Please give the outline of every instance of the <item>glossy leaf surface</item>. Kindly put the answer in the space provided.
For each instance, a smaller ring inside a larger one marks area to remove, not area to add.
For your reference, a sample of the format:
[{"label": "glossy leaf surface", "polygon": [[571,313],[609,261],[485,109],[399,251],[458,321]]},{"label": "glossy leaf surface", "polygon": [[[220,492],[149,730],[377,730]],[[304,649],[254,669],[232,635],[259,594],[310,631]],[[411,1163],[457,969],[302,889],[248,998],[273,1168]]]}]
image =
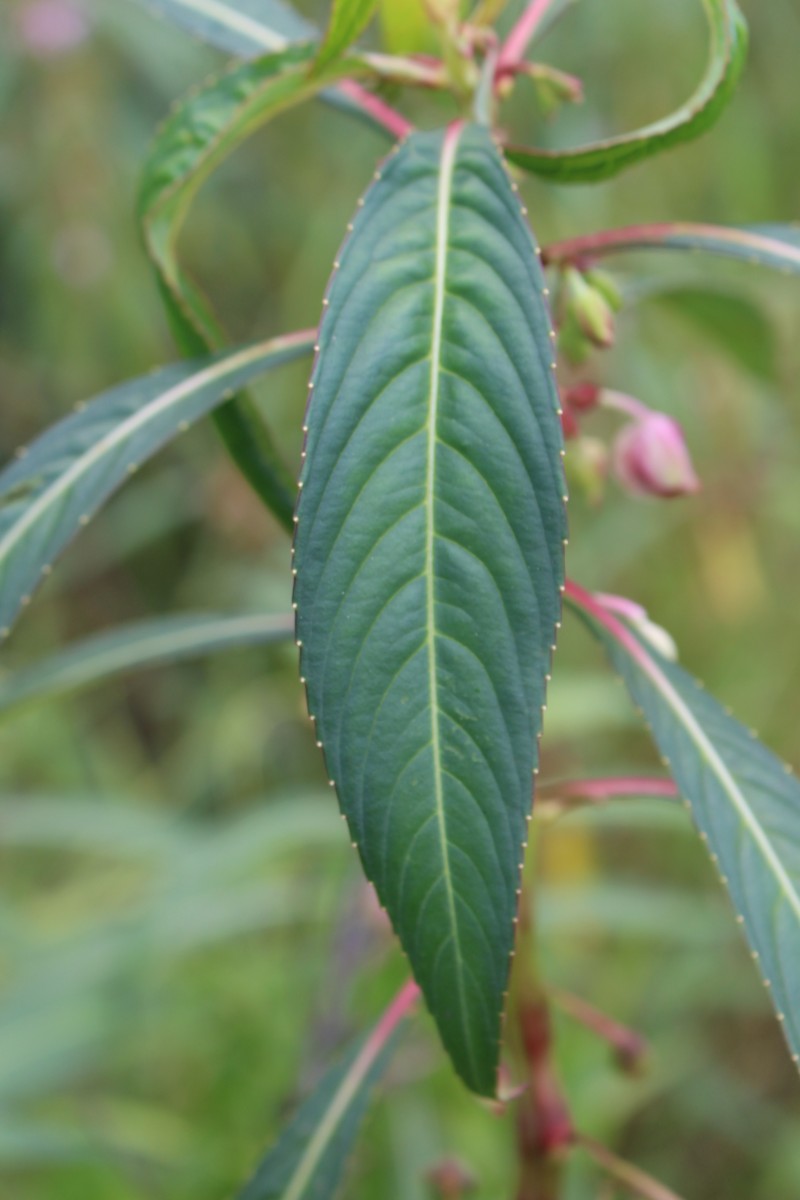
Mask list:
[{"label": "glossy leaf surface", "polygon": [[125,625],[106,633],[95,635],[41,661],[7,675],[0,674],[0,712],[34,702],[75,691],[132,670],[138,670],[158,664],[200,657],[237,647],[263,645],[288,639],[292,635],[293,623],[289,616],[258,615],[227,616],[208,614],[187,614]]},{"label": "glossy leaf surface", "polygon": [[583,258],[590,260],[627,251],[675,250],[714,254],[781,271],[787,274],[800,274],[800,227],[789,224],[773,224],[739,228],[689,223],[663,223],[659,224],[631,226],[587,235],[549,246],[543,252],[545,261],[553,264]]},{"label": "glossy leaf surface", "polygon": [[592,597],[570,585],[570,601],[599,639],[648,722],[654,738],[720,870],[769,989],[796,1062],[800,1053],[800,785],[773,753],[708,695],[682,668],[662,657],[624,622],[603,610]]},{"label": "glossy leaf surface", "polygon": [[456,124],[445,131],[413,135],[388,162],[360,208],[330,288],[313,383],[295,546],[297,626],[309,702],[333,781],[367,872],[392,918],[457,1071],[478,1093],[494,1093],[502,1007],[512,947],[517,888],[546,683],[560,605],[565,527],[558,399],[551,367],[551,328],[535,248],[494,143],[483,128]]},{"label": "glossy leaf surface", "polygon": [[416,997],[416,987],[409,983],[398,995],[370,1034],[358,1040],[339,1063],[330,1069],[284,1130],[279,1141],[262,1162],[252,1180],[238,1195],[237,1200],[330,1200],[338,1193],[358,1131],[375,1087],[392,1058],[404,1027],[404,1020]]},{"label": "glossy leaf surface", "polygon": [[510,161],[525,169],[563,183],[596,181],[608,178],[636,162],[701,135],[713,125],[728,105],[737,85],[747,52],[747,27],[735,0],[703,0],[711,35],[711,45],[707,69],[699,87],[687,103],[670,116],[630,133],[571,149],[548,150],[512,145],[506,147],[505,152]]},{"label": "glossy leaf surface", "polygon": [[373,16],[379,0],[334,0],[328,29],[316,65],[317,70],[333,61],[349,47],[361,34]]},{"label": "glossy leaf surface", "polygon": [[313,345],[313,334],[292,335],[208,360],[170,366],[142,379],[131,381],[108,391],[48,430],[20,457],[0,472],[0,635],[7,633],[14,619],[55,558],[108,497],[138,466],[192,422],[208,413],[234,389],[267,370],[305,355]]}]

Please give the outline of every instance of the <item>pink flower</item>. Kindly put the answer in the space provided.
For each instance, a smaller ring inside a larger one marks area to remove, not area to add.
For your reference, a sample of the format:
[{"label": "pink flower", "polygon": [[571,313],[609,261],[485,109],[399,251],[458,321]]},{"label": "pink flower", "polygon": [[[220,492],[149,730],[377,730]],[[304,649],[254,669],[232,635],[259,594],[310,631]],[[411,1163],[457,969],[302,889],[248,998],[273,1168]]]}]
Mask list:
[{"label": "pink flower", "polygon": [[620,483],[632,493],[670,498],[698,492],[700,484],[691,461],[682,430],[677,421],[667,415],[642,408],[640,415],[623,427],[616,437],[613,450],[615,472]]},{"label": "pink flower", "polygon": [[17,20],[20,39],[27,52],[38,58],[52,58],[68,53],[85,41],[89,33],[89,25],[81,9],[71,0],[29,0],[18,10]]}]

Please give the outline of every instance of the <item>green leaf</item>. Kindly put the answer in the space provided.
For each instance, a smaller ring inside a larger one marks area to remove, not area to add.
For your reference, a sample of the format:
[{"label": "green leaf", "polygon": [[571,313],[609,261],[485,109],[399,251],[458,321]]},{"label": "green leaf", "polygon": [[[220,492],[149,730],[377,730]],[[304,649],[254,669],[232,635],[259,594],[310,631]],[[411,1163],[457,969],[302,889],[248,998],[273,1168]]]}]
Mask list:
[{"label": "green leaf", "polygon": [[301,332],[199,362],[173,365],[148,376],[111,389],[48,430],[31,447],[0,473],[0,637],[7,635],[19,608],[24,606],[55,558],[109,496],[136,468],[179,432],[222,402],[230,391],[267,370],[296,359],[313,348],[314,335]]},{"label": "green leaf", "polygon": [[378,5],[378,0],[333,0],[329,26],[314,69],[319,71],[340,56],[359,37],[371,20]]},{"label": "green leaf", "polygon": [[777,349],[773,326],[761,308],[751,300],[720,289],[692,286],[671,287],[655,290],[650,297],[665,310],[681,318],[722,348],[739,364],[762,380],[774,383],[776,379]]},{"label": "green leaf", "polygon": [[224,616],[192,614],[134,623],[91,637],[33,665],[0,678],[0,712],[26,704],[75,691],[125,672],[163,663],[200,657],[235,647],[267,644],[292,637],[293,619],[280,615]]},{"label": "green leaf", "polygon": [[554,244],[542,250],[546,263],[556,264],[582,258],[590,260],[627,251],[643,251],[664,249],[716,254],[744,261],[750,264],[772,268],[791,275],[800,274],[800,226],[773,224],[739,228],[688,223],[663,223],[659,224],[630,226],[589,235]]},{"label": "green leaf", "polygon": [[283,0],[180,0],[139,0],[143,5],[155,13],[164,16],[202,41],[207,42],[226,52],[244,58],[260,56],[266,52],[283,50],[291,43],[310,41],[319,37],[319,29]]},{"label": "green leaf", "polygon": [[312,1094],[302,1105],[285,1129],[279,1141],[263,1160],[251,1181],[238,1193],[237,1200],[330,1200],[338,1191],[373,1090],[389,1064],[404,1029],[405,1017],[416,996],[414,984],[408,984],[399,994],[370,1034],[357,1040],[340,1063],[328,1070]]},{"label": "green leaf", "polygon": [[333,781],[366,870],[395,925],[458,1073],[478,1093],[493,1094],[519,878],[546,681],[560,608],[565,524],[558,397],[552,370],[552,332],[535,247],[491,136],[485,129],[457,123],[445,131],[413,135],[388,162],[359,210],[329,292],[314,377],[295,544],[297,627],[309,703]]},{"label": "green leaf", "polygon": [[[199,187],[230,153],[258,128],[281,112],[316,94],[328,82],[358,71],[361,65],[349,59],[310,79],[309,70],[316,48],[306,45],[235,66],[178,105],[162,127],[148,157],[139,193],[138,209],[147,251],[152,261],[175,338],[184,354],[196,356],[221,347],[226,340],[206,298],[182,270],[177,257],[177,237]],[[281,460],[270,435],[252,400],[237,394],[215,413],[216,425],[238,467],[267,506],[290,528],[294,502],[294,479]]]},{"label": "green leaf", "polygon": [[651,728],[652,734],[718,866],[765,979],[796,1063],[800,1054],[800,784],[757,738],[723,709],[683,669],[669,661],[583,590],[570,585],[570,601],[603,645]]},{"label": "green leaf", "polygon": [[738,83],[747,53],[747,27],[735,0],[703,0],[711,35],[711,46],[706,72],[698,88],[688,102],[670,116],[630,133],[568,150],[556,151],[507,145],[505,152],[510,161],[529,171],[546,176],[560,183],[593,182],[609,178],[625,168],[651,155],[697,137],[711,128],[728,105]]}]

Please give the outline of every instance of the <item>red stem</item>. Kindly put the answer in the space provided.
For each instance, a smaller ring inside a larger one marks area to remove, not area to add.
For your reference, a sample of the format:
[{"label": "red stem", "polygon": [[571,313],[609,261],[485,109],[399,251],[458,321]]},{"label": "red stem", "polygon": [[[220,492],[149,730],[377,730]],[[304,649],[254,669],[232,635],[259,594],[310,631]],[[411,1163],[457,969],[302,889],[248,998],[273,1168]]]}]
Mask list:
[{"label": "red stem", "polygon": [[571,580],[567,580],[564,594],[581,607],[610,633],[628,652],[634,660],[650,678],[661,678],[661,674],[639,642],[625,625],[614,616],[590,593]]},{"label": "red stem", "polygon": [[524,59],[528,46],[554,0],[533,0],[512,29],[500,52],[496,70],[496,79],[500,79],[505,75],[516,72],[519,63]]},{"label": "red stem", "polygon": [[671,779],[649,776],[622,776],[569,780],[542,786],[538,794],[545,792],[553,794],[560,798],[579,798],[598,803],[622,796],[649,797],[674,797],[678,795],[678,789]]},{"label": "red stem", "polygon": [[351,80],[344,80],[339,85],[339,90],[347,96],[385,128],[395,138],[402,139],[412,132],[414,127],[403,115],[361,85]]}]

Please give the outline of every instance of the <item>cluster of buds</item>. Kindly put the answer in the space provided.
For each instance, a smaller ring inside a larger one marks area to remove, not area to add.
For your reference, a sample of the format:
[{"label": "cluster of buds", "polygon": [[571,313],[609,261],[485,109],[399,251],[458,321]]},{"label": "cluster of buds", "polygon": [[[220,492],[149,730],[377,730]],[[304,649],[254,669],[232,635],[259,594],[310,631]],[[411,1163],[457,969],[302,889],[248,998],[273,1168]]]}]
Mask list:
[{"label": "cluster of buds", "polygon": [[[569,467],[574,480],[594,502],[602,497],[606,478],[611,470],[622,487],[634,495],[673,498],[695,493],[700,487],[680,424],[667,414],[653,410],[631,396],[584,383],[566,390],[563,396],[563,423],[565,439],[573,439],[573,449],[569,457]],[[627,419],[617,434],[610,449],[599,439],[581,435],[580,422],[582,414],[596,408],[606,408],[620,413]]]},{"label": "cluster of buds", "polygon": [[559,348],[564,358],[574,366],[584,363],[595,348],[606,349],[613,345],[615,337],[615,315],[622,306],[622,296],[613,278],[600,270],[582,270],[570,264],[561,273],[556,305],[559,330]]}]

